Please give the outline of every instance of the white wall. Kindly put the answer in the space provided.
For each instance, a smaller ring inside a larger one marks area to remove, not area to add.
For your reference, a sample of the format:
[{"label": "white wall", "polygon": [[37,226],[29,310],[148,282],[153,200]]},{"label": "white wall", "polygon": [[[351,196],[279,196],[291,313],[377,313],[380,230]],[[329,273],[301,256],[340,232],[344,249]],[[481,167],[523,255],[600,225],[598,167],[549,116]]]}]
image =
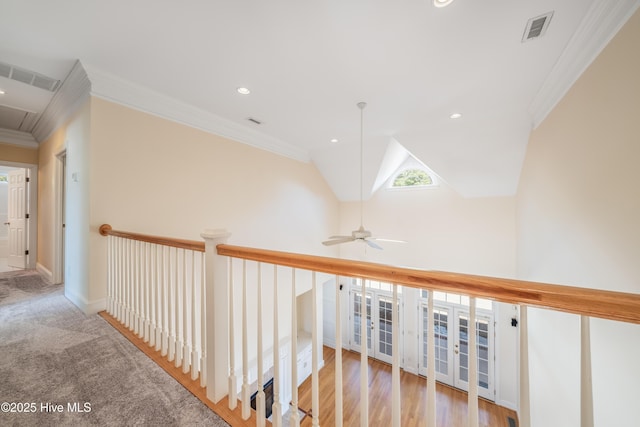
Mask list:
[{"label": "white wall", "polygon": [[[518,268],[520,277],[524,279],[636,293],[640,293],[640,200],[638,196],[637,173],[640,154],[638,113],[640,105],[640,57],[637,52],[640,35],[640,13],[636,13],[623,28],[545,120],[532,134],[521,178],[518,196]],[[532,426],[579,426],[579,320],[577,316],[533,309],[530,318],[529,362],[531,382]],[[637,389],[640,373],[640,326],[602,320],[592,319],[591,334],[595,426],[635,425],[640,417]]]},{"label": "white wall", "polygon": [[[379,251],[358,243],[340,244],[340,257],[418,268],[502,277],[515,277],[516,251],[515,197],[463,199],[443,182],[438,188],[422,189],[379,190],[364,206],[364,226],[378,237],[406,240],[405,244],[381,242],[385,250]],[[515,313],[514,306],[496,303],[496,328],[499,338],[496,344],[497,371],[495,381],[497,391],[496,402],[503,406],[515,409],[518,402],[518,329],[511,327],[510,319]],[[411,372],[418,372],[418,346],[417,291],[405,289],[404,326],[404,369]],[[360,225],[360,203],[341,203],[339,234],[349,234]],[[325,307],[325,340],[329,343],[335,343],[335,287],[330,287],[323,295]],[[345,287],[342,292],[343,346],[348,345],[348,282],[344,281]]]}]

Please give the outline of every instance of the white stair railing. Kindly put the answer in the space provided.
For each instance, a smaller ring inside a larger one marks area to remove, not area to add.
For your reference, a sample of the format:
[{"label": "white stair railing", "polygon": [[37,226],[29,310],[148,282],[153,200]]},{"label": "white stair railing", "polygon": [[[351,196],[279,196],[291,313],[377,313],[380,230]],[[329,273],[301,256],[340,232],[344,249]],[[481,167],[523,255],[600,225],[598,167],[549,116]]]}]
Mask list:
[{"label": "white stair railing", "polygon": [[108,228],[107,233],[107,312],[126,327],[177,366],[182,366],[183,373],[190,373],[193,380],[201,376],[201,383],[205,382],[206,349],[204,307],[203,303],[206,299],[204,245],[200,243],[194,249],[189,246],[173,246],[170,241],[134,234],[124,237]]}]

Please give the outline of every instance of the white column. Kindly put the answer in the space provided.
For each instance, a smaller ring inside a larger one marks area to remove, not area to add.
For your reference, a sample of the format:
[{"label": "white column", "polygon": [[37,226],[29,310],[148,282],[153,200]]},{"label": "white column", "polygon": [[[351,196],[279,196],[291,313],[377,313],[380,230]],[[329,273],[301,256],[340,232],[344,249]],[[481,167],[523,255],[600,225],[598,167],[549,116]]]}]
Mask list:
[{"label": "white column", "polygon": [[235,390],[229,390],[227,379],[229,374],[229,315],[230,307],[228,271],[228,258],[217,255],[216,246],[226,242],[231,234],[224,230],[207,230],[200,235],[205,240],[206,274],[205,282],[208,288],[206,292],[206,313],[202,313],[206,318],[207,328],[206,332],[207,354],[207,398],[214,402],[218,402],[226,395],[236,395]]},{"label": "white column", "polygon": [[468,362],[469,366],[468,373],[468,382],[469,386],[468,395],[468,427],[477,427],[479,422],[478,415],[478,381],[476,335],[476,301],[475,297],[470,297],[469,315],[468,324]]},{"label": "white column", "polygon": [[428,304],[427,311],[428,321],[427,344],[427,415],[427,427],[436,427],[436,388],[435,365],[435,333],[434,316],[433,291],[428,291]]},{"label": "white column", "polygon": [[322,350],[322,348],[319,344],[318,328],[317,293],[317,286],[316,273],[315,270],[312,274],[312,427],[319,427],[319,384],[318,361],[318,352]]},{"label": "white column", "polygon": [[264,376],[263,357],[263,341],[262,337],[263,333],[262,310],[262,294],[261,263],[258,261],[257,272],[258,276],[257,281],[257,347],[258,358],[257,375],[258,390],[256,398],[256,403],[257,425],[260,427],[266,426],[265,409]]},{"label": "white column", "polygon": [[587,316],[581,316],[581,403],[581,407],[580,411],[581,417],[581,427],[594,427],[593,408],[592,379],[591,360],[590,331],[590,318]]},{"label": "white column", "polygon": [[280,401],[280,353],[278,307],[278,294],[277,265],[274,265],[274,275],[273,284],[274,288],[273,295],[274,300],[273,305],[273,369],[274,373],[273,382],[273,391],[274,395],[272,409],[272,425],[275,427],[282,427],[282,409]]},{"label": "white column", "polygon": [[401,427],[401,408],[400,385],[400,361],[399,356],[400,352],[399,341],[399,324],[398,301],[398,285],[394,284],[393,287],[392,312],[392,427]]},{"label": "white column", "polygon": [[361,427],[368,427],[368,329],[366,303],[366,283],[363,277],[361,280],[361,307],[360,311],[361,315],[361,344],[360,389],[360,423]]},{"label": "white column", "polygon": [[291,307],[291,368],[292,372],[291,379],[292,396],[291,400],[290,415],[289,422],[292,427],[300,427],[300,419],[298,411],[298,401],[297,356],[297,311],[296,288],[296,282],[295,278],[296,274],[296,270],[292,268]]},{"label": "white column", "polygon": [[339,276],[336,274],[335,281],[335,306],[336,312],[335,351],[335,427],[342,427],[343,423],[343,396],[342,373],[342,336],[341,313],[341,298]]},{"label": "white column", "polygon": [[519,423],[520,427],[530,427],[530,399],[529,376],[528,351],[528,327],[527,306],[521,304],[520,309],[520,377],[519,400]]}]

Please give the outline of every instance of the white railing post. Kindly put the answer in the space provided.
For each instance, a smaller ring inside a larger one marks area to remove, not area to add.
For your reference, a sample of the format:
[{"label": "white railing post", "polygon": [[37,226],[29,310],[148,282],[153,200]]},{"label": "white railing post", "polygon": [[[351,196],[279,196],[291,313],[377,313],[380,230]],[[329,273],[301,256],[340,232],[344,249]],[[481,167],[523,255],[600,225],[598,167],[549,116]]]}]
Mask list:
[{"label": "white railing post", "polygon": [[257,379],[258,387],[256,399],[257,426],[262,427],[266,426],[265,411],[264,375],[263,356],[263,327],[262,304],[262,280],[261,263],[259,262],[257,266],[257,336],[257,355],[258,359],[257,362],[258,366]]},{"label": "white railing post", "polygon": [[521,304],[520,309],[520,377],[519,400],[519,425],[522,427],[530,427],[530,405],[529,382],[528,344],[528,327],[527,306]]},{"label": "white railing post", "polygon": [[590,318],[587,316],[581,316],[581,398],[580,415],[581,427],[594,427],[593,406],[592,382],[591,359],[590,332]]},{"label": "white railing post", "polygon": [[392,427],[401,427],[401,408],[400,385],[400,360],[399,356],[400,352],[399,341],[399,322],[398,289],[398,285],[393,284],[392,315]]},{"label": "white railing post", "polygon": [[470,297],[469,315],[468,324],[468,405],[468,427],[477,427],[479,422],[478,413],[478,393],[477,346],[476,307],[476,301],[475,297]]},{"label": "white railing post", "polygon": [[312,274],[312,415],[312,427],[319,427],[319,383],[318,360],[318,351],[322,349],[322,347],[319,348],[318,324],[317,297],[317,286],[316,273],[315,270]]},{"label": "white railing post", "polygon": [[342,374],[342,336],[341,313],[341,301],[339,277],[336,274],[335,279],[336,321],[335,344],[335,427],[342,427],[343,423],[343,397]]},{"label": "white railing post", "polygon": [[436,389],[435,366],[435,331],[433,291],[429,291],[428,296],[428,304],[427,311],[428,321],[427,344],[427,406],[426,423],[427,427],[436,427]]},{"label": "white railing post", "polygon": [[243,379],[241,392],[242,408],[242,419],[247,420],[250,416],[250,392],[248,380],[249,371],[248,362],[248,323],[247,300],[246,260],[242,260],[242,311],[242,357],[243,371],[242,375]]},{"label": "white railing post", "polygon": [[273,294],[273,356],[273,392],[272,419],[272,425],[275,427],[282,427],[282,409],[280,401],[280,352],[279,329],[278,291],[277,269],[277,265],[274,265]]},{"label": "white railing post", "polygon": [[206,276],[205,283],[207,287],[206,296],[206,313],[202,313],[206,318],[207,328],[206,332],[207,356],[207,398],[214,402],[218,402],[229,393],[235,394],[236,390],[228,390],[229,359],[228,354],[229,326],[228,263],[226,257],[217,255],[216,245],[225,243],[231,234],[224,230],[206,230],[200,236],[205,240]]},{"label": "white railing post", "polygon": [[291,302],[291,375],[291,383],[292,393],[290,411],[289,424],[294,427],[300,427],[300,417],[298,411],[298,383],[297,360],[297,311],[296,288],[296,271],[294,267],[292,271]]},{"label": "white railing post", "polygon": [[368,427],[368,334],[369,328],[367,322],[366,291],[366,283],[364,278],[361,278],[361,305],[360,309],[361,315],[361,345],[360,378],[360,423],[361,427]]}]

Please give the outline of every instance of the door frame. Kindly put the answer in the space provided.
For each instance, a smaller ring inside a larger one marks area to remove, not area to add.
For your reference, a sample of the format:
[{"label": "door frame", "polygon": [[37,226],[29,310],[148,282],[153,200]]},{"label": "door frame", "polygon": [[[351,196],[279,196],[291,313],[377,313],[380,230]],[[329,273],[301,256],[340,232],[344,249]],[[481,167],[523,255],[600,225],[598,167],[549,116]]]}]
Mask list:
[{"label": "door frame", "polygon": [[26,199],[27,207],[27,213],[29,213],[26,230],[27,234],[27,248],[29,251],[29,255],[27,255],[26,266],[27,269],[35,269],[39,267],[37,263],[37,256],[38,250],[37,246],[38,204],[38,165],[25,163],[0,160],[0,165],[9,167],[25,169],[27,178],[29,176],[29,183],[27,186],[27,195]]},{"label": "door frame", "polygon": [[65,230],[66,194],[66,169],[67,151],[66,148],[56,154],[55,187],[54,237],[53,241],[54,249],[54,262],[52,274],[52,279],[53,283],[58,284],[64,283],[65,279]]}]

